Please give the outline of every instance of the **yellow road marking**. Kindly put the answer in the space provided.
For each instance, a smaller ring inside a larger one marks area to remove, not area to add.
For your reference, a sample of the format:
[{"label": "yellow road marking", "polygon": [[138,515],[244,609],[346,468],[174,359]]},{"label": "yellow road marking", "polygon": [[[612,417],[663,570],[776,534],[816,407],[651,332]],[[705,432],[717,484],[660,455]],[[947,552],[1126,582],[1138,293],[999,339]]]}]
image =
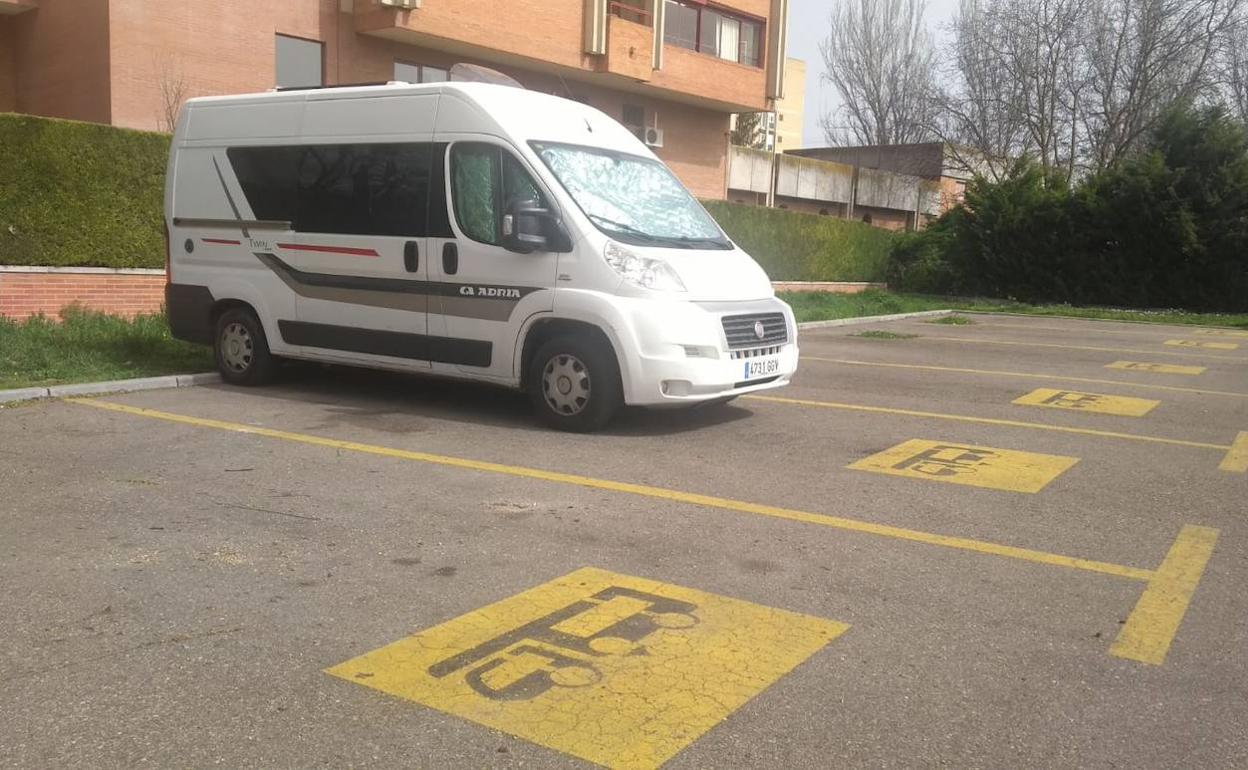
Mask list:
[{"label": "yellow road marking", "polygon": [[740,397],[750,400],[821,408],[907,416],[1022,428],[1102,437],[1223,451],[1230,449],[1228,445],[1119,432],[1004,419],[982,417],[867,405],[766,396],[752,394]]},{"label": "yellow road marking", "polygon": [[1129,361],[1119,360],[1106,365],[1105,368],[1110,368],[1131,371],[1141,371],[1162,374],[1177,374],[1193,376],[1199,375],[1207,371],[1207,367]]},{"label": "yellow road marking", "polygon": [[1039,388],[1013,401],[1014,404],[1079,411],[1120,416],[1140,417],[1145,415],[1161,403],[1155,400],[1044,388]]},{"label": "yellow road marking", "polygon": [[982,344],[1047,348],[1056,349],[1094,351],[1100,352],[1137,353],[1207,359],[1215,359],[1248,363],[1248,358],[1205,354],[1108,347],[1070,345],[1055,343],[1012,341],[946,336],[932,336],[924,335],[923,339],[973,344]]},{"label": "yellow road marking", "polygon": [[1078,458],[923,440],[909,440],[899,445],[850,464],[848,468],[898,476],[1025,493],[1036,493],[1078,462]]},{"label": "yellow road marking", "polygon": [[[1212,395],[1242,398],[1248,398],[1248,393],[1213,390],[1094,378],[1084,378],[1054,374],[1034,373],[925,365],[816,357],[802,355],[801,360],[861,366],[907,369],[977,375],[1009,377],[1106,385],[1125,386],[1133,388],[1157,390],[1204,395]],[[1203,371],[1204,367],[1190,367]]]},{"label": "yellow road marking", "polygon": [[[987,321],[977,321],[978,325],[1005,329],[1065,332],[1071,334],[1077,334],[1151,336],[1155,338],[1159,336],[1167,336],[1179,333],[1207,334],[1222,331],[1217,329],[1205,329],[1198,327],[1191,328],[1160,324],[1121,322],[1110,322],[1136,327],[1123,329],[1106,328],[1099,326],[1093,328],[1052,326],[1031,324],[1016,324]],[[1100,320],[1104,323],[1105,319],[1071,319],[1075,320]]]},{"label": "yellow road marking", "polygon": [[1213,550],[1219,533],[1217,529],[1186,524],[1182,529],[1161,565],[1157,569],[1110,649],[1112,655],[1123,658],[1156,665],[1163,662]]},{"label": "yellow road marking", "polygon": [[[846,624],[644,579],[584,568],[325,670],[329,674],[499,730],[588,761],[615,768],[655,769],[846,631]],[[562,625],[626,599],[630,610],[588,637],[564,632]]]},{"label": "yellow road marking", "polygon": [[1240,432],[1219,466],[1220,470],[1231,472],[1243,473],[1248,472],[1248,431]]},{"label": "yellow road marking", "polygon": [[1192,332],[1198,335],[1217,336],[1241,338],[1248,338],[1248,331],[1244,331],[1221,329],[1196,329]]},{"label": "yellow road marking", "polygon": [[1164,344],[1169,346],[1182,347],[1225,350],[1236,350],[1240,346],[1236,343],[1218,342],[1175,339],[1165,340]]},{"label": "yellow road marking", "polygon": [[392,448],[194,417],[92,399],[66,398],[66,402],[178,423],[374,455],[566,484],[588,488],[618,492],[711,508],[747,513],[844,530],[887,537],[1049,565],[1066,567],[1138,580],[1148,580],[1152,574],[1150,570],[959,537],[931,533],[858,520],[631,483],[606,480],[576,475]]}]

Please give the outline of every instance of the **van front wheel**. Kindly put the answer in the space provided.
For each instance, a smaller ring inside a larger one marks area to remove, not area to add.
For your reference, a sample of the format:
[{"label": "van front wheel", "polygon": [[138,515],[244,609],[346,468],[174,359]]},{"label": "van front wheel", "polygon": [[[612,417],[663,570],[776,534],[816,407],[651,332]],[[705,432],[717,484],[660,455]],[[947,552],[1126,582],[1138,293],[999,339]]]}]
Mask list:
[{"label": "van front wheel", "polygon": [[528,389],[535,408],[548,424],[560,430],[576,432],[589,432],[602,428],[622,406],[622,390],[618,367],[611,349],[580,336],[563,336],[548,341],[539,348],[530,365]]},{"label": "van front wheel", "polygon": [[234,308],[223,313],[218,319],[215,327],[214,350],[217,367],[223,379],[231,384],[252,386],[264,384],[272,378],[274,364],[261,323],[252,311],[242,308]]}]

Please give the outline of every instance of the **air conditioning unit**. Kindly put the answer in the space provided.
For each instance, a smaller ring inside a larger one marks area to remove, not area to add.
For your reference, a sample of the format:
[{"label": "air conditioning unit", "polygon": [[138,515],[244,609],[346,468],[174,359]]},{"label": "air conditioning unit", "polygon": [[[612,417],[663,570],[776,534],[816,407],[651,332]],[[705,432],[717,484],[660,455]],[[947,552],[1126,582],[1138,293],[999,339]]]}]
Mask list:
[{"label": "air conditioning unit", "polygon": [[416,9],[421,7],[421,0],[380,0],[381,5],[403,9]]},{"label": "air conditioning unit", "polygon": [[640,137],[647,146],[659,148],[663,147],[664,141],[664,134],[662,129],[651,127],[643,128],[643,133]]}]

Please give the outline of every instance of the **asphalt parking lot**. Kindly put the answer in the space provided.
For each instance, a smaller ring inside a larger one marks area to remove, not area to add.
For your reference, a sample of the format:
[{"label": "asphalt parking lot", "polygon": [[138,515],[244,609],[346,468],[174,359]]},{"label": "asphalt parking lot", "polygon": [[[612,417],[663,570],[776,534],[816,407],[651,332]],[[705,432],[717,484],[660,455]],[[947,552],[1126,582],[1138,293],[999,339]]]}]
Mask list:
[{"label": "asphalt parking lot", "polygon": [[519,394],[371,372],[300,366],[278,385],[256,391],[214,386],[25,405],[0,411],[0,766],[309,767],[787,767],[1245,767],[1248,758],[1248,332],[985,315],[964,326],[916,320],[803,332],[801,369],[792,386],[711,410],[628,413],[600,435],[559,435],[539,427]]}]

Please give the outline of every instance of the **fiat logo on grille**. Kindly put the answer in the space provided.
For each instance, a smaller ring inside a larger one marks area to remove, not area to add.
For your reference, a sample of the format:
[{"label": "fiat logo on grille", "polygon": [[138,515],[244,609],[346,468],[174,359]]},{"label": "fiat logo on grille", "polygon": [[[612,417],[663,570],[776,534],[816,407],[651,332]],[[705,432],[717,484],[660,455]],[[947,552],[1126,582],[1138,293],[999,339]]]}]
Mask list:
[{"label": "fiat logo on grille", "polygon": [[757,338],[761,340],[765,337],[766,331],[765,327],[762,321],[757,321],[754,325],[754,332]]}]

